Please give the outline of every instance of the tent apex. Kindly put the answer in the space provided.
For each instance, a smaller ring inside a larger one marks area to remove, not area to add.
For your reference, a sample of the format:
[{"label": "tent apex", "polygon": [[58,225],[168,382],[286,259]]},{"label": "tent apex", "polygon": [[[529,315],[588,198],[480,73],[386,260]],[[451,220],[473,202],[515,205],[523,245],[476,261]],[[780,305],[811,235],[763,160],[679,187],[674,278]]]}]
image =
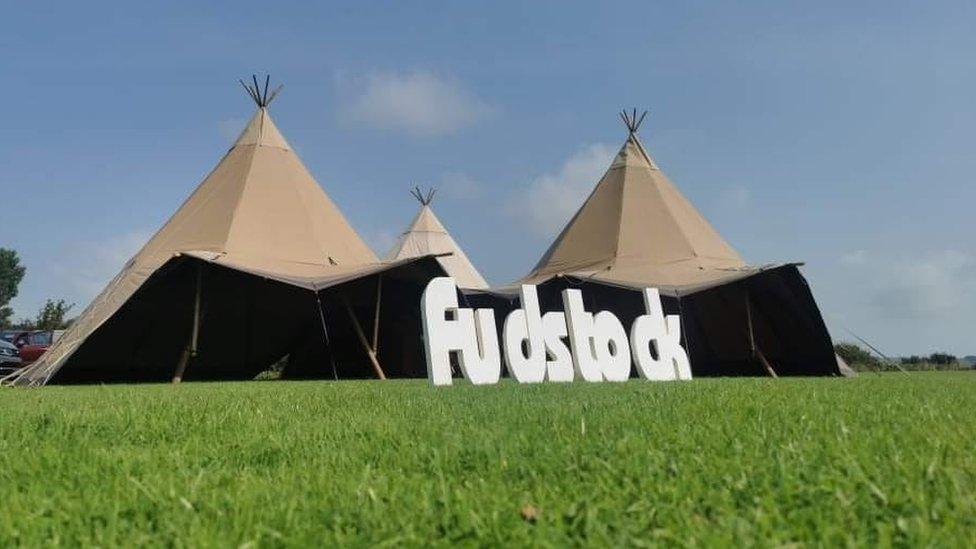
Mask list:
[{"label": "tent apex", "polygon": [[238,80],[249,96],[256,104],[259,108],[263,109],[267,108],[276,97],[283,87],[283,85],[279,85],[274,89],[269,92],[270,79],[270,75],[266,75],[266,77],[263,88],[259,85],[256,75],[252,75],[252,83],[246,83],[242,80]]},{"label": "tent apex", "polygon": [[431,203],[436,193],[436,189],[432,188],[428,189],[427,193],[424,193],[419,186],[415,186],[415,188],[410,191],[411,195],[415,198],[424,206],[429,206]]},{"label": "tent apex", "polygon": [[637,110],[635,107],[629,114],[626,109],[625,109],[620,112],[620,116],[628,130],[630,135],[636,134],[649,111],[645,110],[638,116]]}]

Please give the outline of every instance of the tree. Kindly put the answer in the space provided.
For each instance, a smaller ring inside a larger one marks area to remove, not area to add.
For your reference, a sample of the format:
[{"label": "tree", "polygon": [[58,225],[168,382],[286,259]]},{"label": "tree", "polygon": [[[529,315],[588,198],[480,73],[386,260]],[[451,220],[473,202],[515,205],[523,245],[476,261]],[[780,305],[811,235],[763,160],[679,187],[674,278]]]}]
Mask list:
[{"label": "tree", "polygon": [[9,305],[10,301],[17,296],[19,285],[25,274],[26,268],[20,264],[19,256],[15,250],[0,248],[0,328],[6,327],[10,324],[10,320],[13,312]]},{"label": "tree", "polygon": [[929,362],[936,365],[949,365],[957,363],[957,357],[951,354],[939,352],[931,354],[928,358]]},{"label": "tree", "polygon": [[835,352],[849,365],[855,368],[859,366],[877,370],[882,369],[883,365],[879,359],[863,348],[854,343],[842,342],[834,346]]},{"label": "tree", "polygon": [[36,318],[32,323],[32,329],[41,330],[58,330],[67,328],[70,323],[66,318],[67,314],[74,306],[74,304],[68,304],[65,300],[61,299],[56,301],[48,299],[45,304],[38,313]]}]

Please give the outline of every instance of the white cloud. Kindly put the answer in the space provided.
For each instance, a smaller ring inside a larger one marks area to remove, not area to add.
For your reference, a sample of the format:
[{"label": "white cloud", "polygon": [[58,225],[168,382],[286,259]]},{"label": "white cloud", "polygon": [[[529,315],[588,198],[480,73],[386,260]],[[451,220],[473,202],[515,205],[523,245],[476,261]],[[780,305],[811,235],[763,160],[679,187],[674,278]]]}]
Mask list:
[{"label": "white cloud", "polygon": [[436,136],[450,134],[472,125],[494,113],[496,109],[452,79],[445,79],[424,70],[403,73],[389,72],[375,73],[350,84],[359,88],[345,107],[343,115],[350,122],[366,127],[403,133],[416,136]]},{"label": "white cloud", "polygon": [[876,289],[871,301],[882,313],[895,318],[946,318],[973,306],[971,295],[976,288],[973,257],[969,254],[955,250],[942,250],[887,264],[872,265]]},{"label": "white cloud", "polygon": [[584,147],[565,161],[557,173],[541,175],[510,201],[508,208],[509,213],[518,217],[540,236],[552,237],[565,225],[579,208],[607,169],[616,151],[613,147],[606,144],[599,143]]},{"label": "white cloud", "polygon": [[476,198],[482,195],[483,186],[473,178],[465,173],[457,172],[450,172],[444,174],[441,178],[439,187],[437,187],[438,191],[451,198],[458,199],[471,199]]},{"label": "white cloud", "polygon": [[80,310],[121,270],[123,266],[150,238],[151,232],[147,230],[140,230],[119,235],[100,242],[77,242],[58,257],[55,263],[51,264],[51,270],[55,279],[63,285],[64,293],[77,304]]}]

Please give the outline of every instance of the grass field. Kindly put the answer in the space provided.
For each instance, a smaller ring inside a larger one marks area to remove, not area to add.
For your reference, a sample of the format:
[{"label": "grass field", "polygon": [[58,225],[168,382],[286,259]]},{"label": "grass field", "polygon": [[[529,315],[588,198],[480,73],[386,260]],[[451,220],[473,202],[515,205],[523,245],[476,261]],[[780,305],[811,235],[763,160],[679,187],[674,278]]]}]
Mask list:
[{"label": "grass field", "polygon": [[432,388],[421,382],[266,382],[137,386],[71,387],[0,391],[0,544],[239,546],[450,543],[502,545],[633,544],[768,544],[973,545],[976,533],[976,373],[862,374],[858,379],[712,379],[675,383],[648,383]]}]

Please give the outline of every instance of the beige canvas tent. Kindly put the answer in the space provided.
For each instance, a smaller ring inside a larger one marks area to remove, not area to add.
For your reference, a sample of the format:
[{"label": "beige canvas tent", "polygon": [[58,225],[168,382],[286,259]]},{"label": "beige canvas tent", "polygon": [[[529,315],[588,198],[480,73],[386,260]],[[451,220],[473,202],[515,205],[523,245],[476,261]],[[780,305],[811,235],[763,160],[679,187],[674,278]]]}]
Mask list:
[{"label": "beige canvas tent", "polygon": [[831,341],[813,297],[795,263],[749,266],[663,173],[638,139],[637,131],[645,115],[621,113],[628,130],[628,138],[593,191],[534,268],[521,282],[540,284],[549,307],[560,308],[558,291],[566,287],[586,287],[593,305],[611,309],[626,319],[640,314],[641,301],[635,292],[645,287],[659,288],[670,313],[681,313],[686,347],[690,352],[693,371],[699,375],[731,375],[838,374]]},{"label": "beige canvas tent", "polygon": [[[232,147],[178,210],[89,305],[59,341],[34,364],[6,378],[6,383],[38,385],[51,381],[74,382],[250,378],[284,356],[290,357],[284,373],[304,377],[423,375],[423,359],[410,337],[419,338],[419,296],[425,281],[444,272],[432,256],[388,262],[379,261],[304,166],[272,120],[267,107],[278,91],[269,93],[267,78],[262,90],[256,79],[244,88],[259,107]],[[390,357],[384,373],[381,348]]]},{"label": "beige canvas tent", "polygon": [[459,288],[468,289],[487,289],[488,285],[484,279],[433,212],[431,205],[435,193],[433,189],[424,194],[418,187],[410,192],[421,204],[420,209],[406,231],[402,233],[386,257],[389,262],[428,255],[436,255],[437,259],[448,275],[454,278]]}]

